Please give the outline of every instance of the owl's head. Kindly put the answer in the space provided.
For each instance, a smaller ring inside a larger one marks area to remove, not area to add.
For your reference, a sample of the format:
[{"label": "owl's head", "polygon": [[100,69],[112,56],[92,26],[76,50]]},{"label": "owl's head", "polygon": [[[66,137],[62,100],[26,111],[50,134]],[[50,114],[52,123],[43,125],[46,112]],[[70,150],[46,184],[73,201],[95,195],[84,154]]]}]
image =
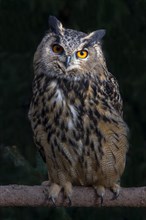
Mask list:
[{"label": "owl's head", "polygon": [[97,68],[95,67],[101,65],[104,63],[104,59],[101,47],[101,39],[105,34],[105,30],[97,30],[88,34],[74,30],[64,28],[61,22],[53,16],[49,16],[49,24],[50,28],[48,33],[45,36],[39,46],[35,54],[34,61],[34,68],[38,70],[39,67],[44,70],[44,73],[48,75],[58,76],[62,75],[71,76],[71,75],[75,76],[79,76],[92,72]]}]

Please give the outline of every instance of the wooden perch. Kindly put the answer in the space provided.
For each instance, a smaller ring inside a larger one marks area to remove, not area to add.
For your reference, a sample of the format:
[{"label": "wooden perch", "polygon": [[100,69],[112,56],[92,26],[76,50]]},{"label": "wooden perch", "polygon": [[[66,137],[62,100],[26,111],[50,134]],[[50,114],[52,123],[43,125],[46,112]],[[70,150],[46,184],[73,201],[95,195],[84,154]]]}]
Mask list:
[{"label": "wooden perch", "polygon": [[[50,207],[54,205],[52,203],[48,198],[48,188],[45,186],[35,186],[13,185],[6,185],[4,186],[0,186],[0,206],[3,207],[15,207],[13,206],[21,207],[25,207],[32,206],[30,207],[46,206]],[[111,199],[113,195],[109,190],[106,190],[106,194],[104,198],[103,205],[105,207],[146,207],[146,187],[140,187],[134,188],[121,188],[121,191],[119,197],[115,200],[111,200]],[[95,192],[93,188],[89,187],[74,187],[72,198],[72,206],[75,207],[99,207],[100,205],[100,199],[98,198],[97,197]],[[62,206],[66,207],[68,206],[68,202],[63,196],[63,195],[62,191],[59,195],[58,199],[56,201],[56,206]]]}]

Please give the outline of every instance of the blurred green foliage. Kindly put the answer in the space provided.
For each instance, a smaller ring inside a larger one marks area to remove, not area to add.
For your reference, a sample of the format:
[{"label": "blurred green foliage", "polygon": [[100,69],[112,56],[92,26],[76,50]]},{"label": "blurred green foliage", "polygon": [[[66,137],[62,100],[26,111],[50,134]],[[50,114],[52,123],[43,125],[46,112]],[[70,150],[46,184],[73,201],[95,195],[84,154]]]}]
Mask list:
[{"label": "blurred green foliage", "polygon": [[[122,179],[122,186],[139,186],[146,185],[146,102],[146,39],[146,0],[89,0],[73,0],[75,1],[59,0],[0,0],[0,100],[0,184],[9,184],[13,183],[20,184],[39,184],[46,179],[46,171],[45,166],[37,153],[33,142],[31,129],[27,118],[27,114],[31,97],[31,87],[33,75],[32,62],[34,53],[39,42],[48,28],[48,15],[56,15],[63,23],[67,27],[89,32],[97,29],[104,28],[108,31],[104,39],[103,46],[109,70],[115,75],[119,82],[122,95],[124,102],[124,116],[130,128],[130,149],[127,158],[127,164],[125,172]],[[146,212],[144,209],[131,209],[129,215],[129,209],[114,208],[108,209],[103,208],[101,209],[70,208],[66,209],[60,208],[55,209],[41,208],[4,208],[0,210],[0,219],[4,220],[43,219],[82,220],[95,219],[95,218],[124,220],[135,219],[144,220]]]}]

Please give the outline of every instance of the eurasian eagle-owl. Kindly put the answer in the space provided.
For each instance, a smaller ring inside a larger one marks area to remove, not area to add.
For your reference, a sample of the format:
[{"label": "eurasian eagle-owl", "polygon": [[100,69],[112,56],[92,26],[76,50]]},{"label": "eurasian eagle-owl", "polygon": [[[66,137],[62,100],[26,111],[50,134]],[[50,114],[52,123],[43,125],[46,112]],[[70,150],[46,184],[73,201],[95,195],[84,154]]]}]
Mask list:
[{"label": "eurasian eagle-owl", "polygon": [[50,28],[48,33],[44,37],[42,41],[38,47],[34,57],[34,68],[33,95],[29,111],[29,115],[34,135],[35,142],[46,162],[48,171],[48,176],[50,183],[49,196],[54,203],[62,187],[66,196],[70,200],[72,192],[72,185],[93,186],[96,190],[97,194],[102,199],[105,192],[105,188],[110,188],[114,193],[116,197],[119,193],[119,181],[125,166],[126,154],[128,147],[127,135],[128,130],[122,116],[122,102],[117,81],[107,68],[101,47],[101,40],[105,33],[105,30],[98,30],[88,34],[74,30],[64,28],[60,21],[50,15],[49,22]]}]

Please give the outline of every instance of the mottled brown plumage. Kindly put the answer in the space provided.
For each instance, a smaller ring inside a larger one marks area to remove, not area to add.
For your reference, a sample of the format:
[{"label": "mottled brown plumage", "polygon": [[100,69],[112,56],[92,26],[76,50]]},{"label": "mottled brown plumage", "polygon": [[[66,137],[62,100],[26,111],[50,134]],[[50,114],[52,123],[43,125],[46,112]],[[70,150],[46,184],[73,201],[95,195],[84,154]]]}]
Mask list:
[{"label": "mottled brown plumage", "polygon": [[72,185],[92,186],[96,189],[98,196],[103,197],[105,188],[110,188],[117,196],[119,192],[119,182],[125,166],[126,154],[128,147],[127,134],[128,130],[122,116],[122,102],[117,81],[112,74],[108,72],[101,47],[101,39],[104,34],[104,30],[100,30],[87,34],[73,30],[63,28],[62,24],[54,17],[50,17],[49,21],[50,25],[50,29],[38,47],[34,57],[34,71],[35,73],[33,85],[33,96],[29,112],[29,116],[34,134],[34,139],[46,162],[48,170],[48,176],[51,186],[49,191],[49,195],[53,202],[63,187],[66,197],[70,198],[72,193]]}]

